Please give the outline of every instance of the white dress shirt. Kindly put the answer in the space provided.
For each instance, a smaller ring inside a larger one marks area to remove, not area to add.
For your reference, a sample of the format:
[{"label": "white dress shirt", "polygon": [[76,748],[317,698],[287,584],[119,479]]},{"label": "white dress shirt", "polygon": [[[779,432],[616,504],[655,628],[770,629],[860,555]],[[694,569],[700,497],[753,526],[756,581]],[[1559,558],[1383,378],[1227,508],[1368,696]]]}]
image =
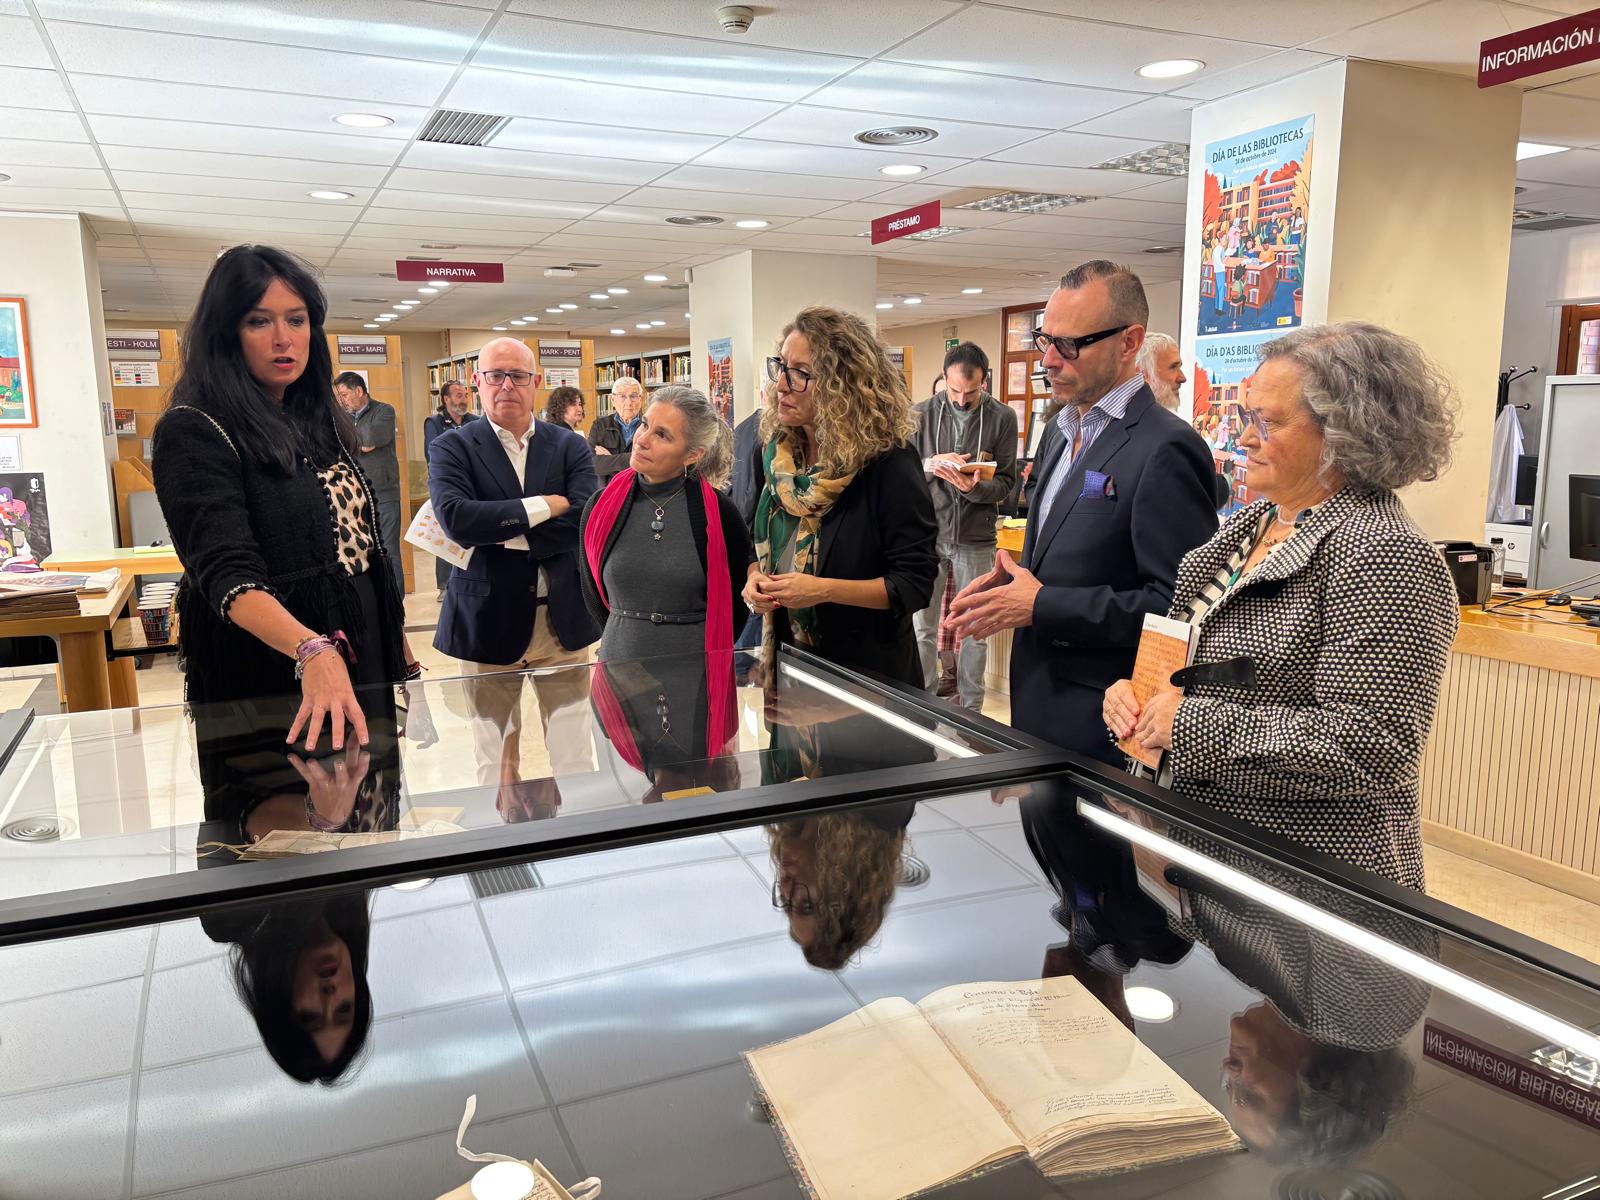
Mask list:
[{"label": "white dress shirt", "polygon": [[[507,456],[515,477],[520,484],[524,482],[528,450],[536,430],[536,423],[531,421],[526,435],[522,438],[499,426],[486,416],[485,418],[496,435]],[[521,498],[530,527],[535,527],[549,519],[552,514],[548,504],[542,495]],[[503,547],[527,552],[530,548],[525,535],[519,535],[502,543]],[[546,574],[541,567],[538,573],[537,595],[547,595]]]}]

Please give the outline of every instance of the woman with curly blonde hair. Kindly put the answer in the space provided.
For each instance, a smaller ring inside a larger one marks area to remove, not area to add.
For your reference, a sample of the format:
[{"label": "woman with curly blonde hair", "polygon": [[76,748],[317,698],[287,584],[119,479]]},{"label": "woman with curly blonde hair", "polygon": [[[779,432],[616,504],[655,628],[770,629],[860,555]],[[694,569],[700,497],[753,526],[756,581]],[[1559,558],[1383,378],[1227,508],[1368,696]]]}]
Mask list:
[{"label": "woman with curly blonde hair", "polygon": [[752,527],[758,560],[750,569],[743,596],[753,611],[764,614],[764,658],[770,666],[779,644],[795,644],[849,669],[870,671],[921,688],[923,678],[911,618],[928,604],[937,567],[935,517],[921,462],[908,440],[915,427],[907,385],[868,325],[856,315],[820,306],[803,309],[785,330],[778,355],[766,360],[770,386],[761,425],[762,452],[750,462],[759,496]]},{"label": "woman with curly blonde hair", "polygon": [[801,947],[807,963],[817,968],[840,971],[879,930],[898,884],[905,831],[914,803],[811,816],[766,826],[774,877],[773,904],[788,917],[791,939]]}]

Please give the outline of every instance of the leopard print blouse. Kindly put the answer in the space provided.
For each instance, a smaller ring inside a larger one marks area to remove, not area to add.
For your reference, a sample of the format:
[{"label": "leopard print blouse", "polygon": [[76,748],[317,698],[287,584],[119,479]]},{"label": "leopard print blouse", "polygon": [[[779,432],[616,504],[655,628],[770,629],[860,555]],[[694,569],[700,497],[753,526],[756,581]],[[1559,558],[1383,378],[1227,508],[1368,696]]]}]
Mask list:
[{"label": "leopard print blouse", "polygon": [[333,466],[317,472],[336,520],[338,558],[346,574],[357,575],[369,569],[374,551],[373,525],[369,514],[366,494],[352,468],[344,462],[336,462]]}]

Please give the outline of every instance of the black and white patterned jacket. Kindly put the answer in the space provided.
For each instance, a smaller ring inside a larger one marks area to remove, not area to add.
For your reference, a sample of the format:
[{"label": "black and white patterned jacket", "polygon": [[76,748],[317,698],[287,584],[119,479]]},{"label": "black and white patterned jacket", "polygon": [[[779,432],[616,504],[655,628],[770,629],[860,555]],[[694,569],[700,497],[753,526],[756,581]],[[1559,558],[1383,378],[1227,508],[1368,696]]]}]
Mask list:
[{"label": "black and white patterned jacket", "polygon": [[[1443,560],[1392,493],[1344,490],[1304,518],[1298,531],[1247,579],[1226,593],[1201,621],[1196,663],[1246,656],[1255,659],[1258,687],[1248,690],[1205,684],[1191,685],[1177,711],[1169,760],[1176,792],[1410,887],[1423,888],[1418,770],[1459,620],[1458,595]],[[1267,504],[1263,499],[1234,514],[1209,542],[1189,553],[1180,565],[1171,613],[1181,620],[1197,592],[1212,580]]]}]

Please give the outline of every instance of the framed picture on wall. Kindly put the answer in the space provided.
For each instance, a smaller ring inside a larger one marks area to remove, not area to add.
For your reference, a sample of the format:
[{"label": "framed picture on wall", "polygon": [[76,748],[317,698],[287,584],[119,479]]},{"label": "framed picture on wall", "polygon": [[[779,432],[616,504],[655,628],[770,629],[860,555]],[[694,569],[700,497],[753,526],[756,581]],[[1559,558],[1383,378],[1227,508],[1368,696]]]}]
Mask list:
[{"label": "framed picture on wall", "polygon": [[25,300],[20,297],[0,297],[0,428],[37,428],[38,418],[29,347]]}]

